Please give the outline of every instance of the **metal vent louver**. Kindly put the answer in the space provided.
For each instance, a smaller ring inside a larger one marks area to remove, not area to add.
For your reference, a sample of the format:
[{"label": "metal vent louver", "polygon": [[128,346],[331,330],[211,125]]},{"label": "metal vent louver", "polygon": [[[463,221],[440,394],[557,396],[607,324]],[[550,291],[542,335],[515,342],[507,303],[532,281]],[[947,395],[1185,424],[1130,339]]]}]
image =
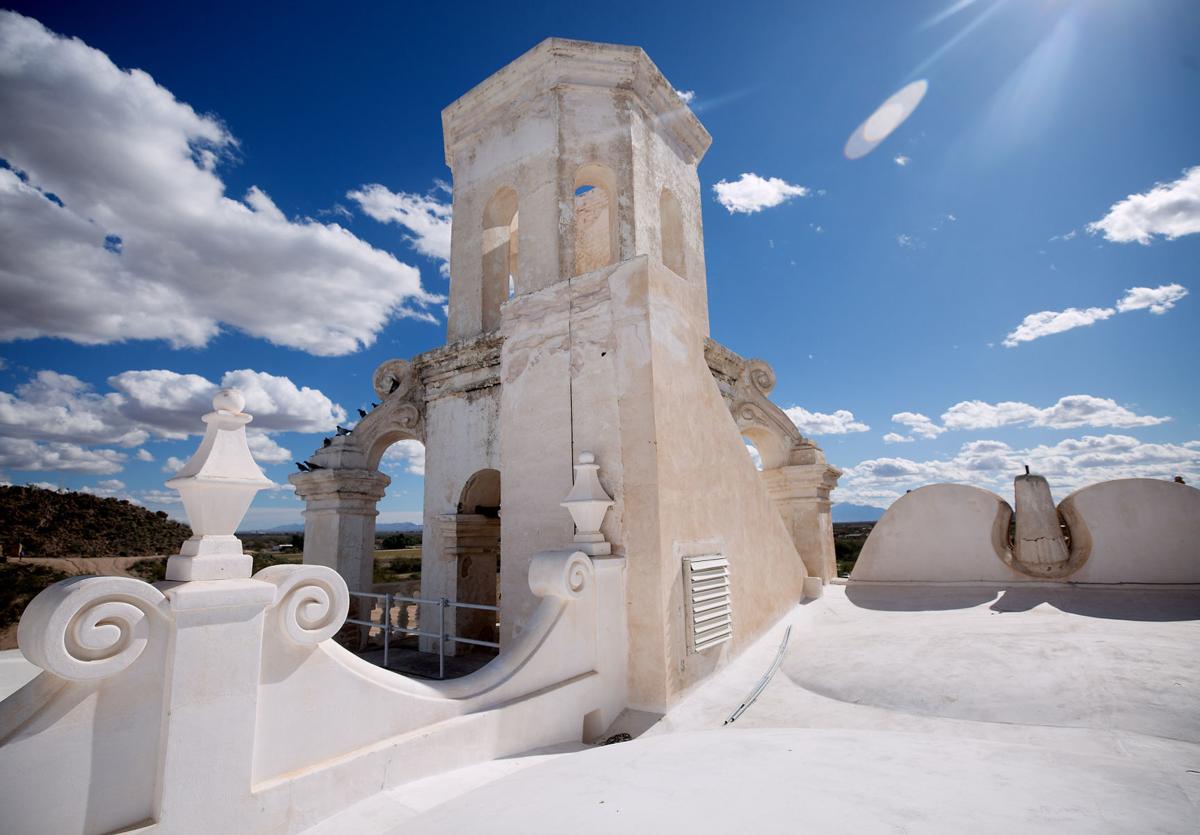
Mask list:
[{"label": "metal vent louver", "polygon": [[697,653],[726,642],[732,639],[732,615],[729,576],[730,562],[722,556],[687,557],[683,561],[683,570],[685,589],[685,612],[689,653]]}]

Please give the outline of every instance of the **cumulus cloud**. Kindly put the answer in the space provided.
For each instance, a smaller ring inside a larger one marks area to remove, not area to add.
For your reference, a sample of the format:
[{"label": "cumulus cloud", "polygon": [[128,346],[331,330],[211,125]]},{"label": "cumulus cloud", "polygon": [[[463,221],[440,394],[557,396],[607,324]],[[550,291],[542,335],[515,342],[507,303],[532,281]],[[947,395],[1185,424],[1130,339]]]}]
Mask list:
[{"label": "cumulus cloud", "polygon": [[[892,421],[907,427],[911,434],[927,439],[934,438],[946,431],[943,427],[938,426],[932,419],[921,413],[901,412],[892,415]],[[903,440],[912,440],[911,436]]]},{"label": "cumulus cloud", "polygon": [[894,157],[893,161],[897,165],[903,167],[907,166],[911,162],[911,158],[905,155],[901,154]]},{"label": "cumulus cloud", "polygon": [[941,425],[921,413],[903,412],[892,415],[892,421],[908,428],[910,435],[891,433],[884,436],[885,443],[901,443],[914,440],[913,435],[931,440],[949,430],[974,431],[1007,427],[1031,427],[1055,429],[1094,428],[1106,427],[1125,428],[1157,425],[1167,422],[1172,418],[1138,414],[1108,398],[1078,394],[1062,397],[1051,406],[1041,407],[1018,401],[985,402],[980,400],[960,401],[941,414]]},{"label": "cumulus cloud", "polygon": [[1139,415],[1109,399],[1080,394],[1062,397],[1053,405],[1041,409],[1023,402],[1006,401],[993,404],[977,400],[959,402],[943,413],[942,420],[946,428],[958,430],[975,430],[1020,425],[1057,429],[1066,429],[1084,427],[1116,427],[1120,428],[1157,425],[1169,421],[1169,417]]},{"label": "cumulus cloud", "polygon": [[1104,217],[1088,225],[1087,230],[1093,234],[1101,233],[1106,240],[1120,243],[1137,242],[1144,245],[1149,244],[1155,235],[1161,235],[1169,240],[1200,232],[1200,166],[1196,166],[1184,172],[1183,176],[1171,183],[1159,183],[1145,193],[1130,195],[1111,206]]},{"label": "cumulus cloud", "polygon": [[435,196],[392,191],[379,184],[369,184],[347,193],[347,198],[356,203],[364,214],[381,223],[394,223],[405,230],[408,243],[418,252],[439,262],[442,274],[448,276],[451,245],[452,205],[438,200]]},{"label": "cumulus cloud", "polygon": [[739,213],[749,214],[780,205],[796,197],[803,197],[809,194],[809,189],[803,186],[792,184],[775,177],[764,178],[754,173],[743,173],[738,180],[732,181],[721,180],[713,186],[718,202],[732,214]]},{"label": "cumulus cloud", "polygon": [[680,90],[676,89],[674,92],[685,104],[690,105],[696,95],[695,91],[689,90]]},{"label": "cumulus cloud", "polygon": [[105,475],[116,473],[122,470],[127,455],[111,449],[86,449],[78,444],[63,442],[40,443],[26,438],[0,437],[0,469],[37,472],[64,471]]},{"label": "cumulus cloud", "polygon": [[[313,433],[330,431],[347,417],[345,411],[320,391],[293,383],[289,378],[246,369],[227,372],[218,383],[201,376],[164,370],[126,371],[108,378],[113,391],[103,392],[73,376],[43,369],[12,393],[0,391],[0,431],[9,438],[60,442],[77,445],[109,444],[127,447],[139,446],[149,438],[180,439],[204,432],[200,416],[212,409],[211,398],[220,387],[238,387],[246,397],[248,411],[255,417],[249,433],[252,452],[261,463],[278,463],[288,460],[292,454],[269,438],[267,434],[282,431]],[[59,459],[65,469],[76,469],[77,458],[70,456],[44,459],[42,469],[48,469],[46,462]],[[153,456],[143,448],[134,455],[139,461],[154,461]]]},{"label": "cumulus cloud", "polygon": [[1182,285],[1175,283],[1154,288],[1138,287],[1128,289],[1125,296],[1117,302],[1117,310],[1122,313],[1136,310],[1149,309],[1151,313],[1160,315],[1173,308],[1176,303],[1188,294],[1188,290]]},{"label": "cumulus cloud", "polygon": [[162,467],[162,472],[173,475],[179,472],[186,462],[186,459],[174,456],[171,456],[167,458]]},{"label": "cumulus cloud", "polygon": [[1048,335],[1064,332],[1078,327],[1089,326],[1095,322],[1105,320],[1114,315],[1116,311],[1112,308],[1102,308],[1096,307],[1081,309],[1071,307],[1063,311],[1043,311],[1027,315],[1019,326],[1009,333],[1002,343],[1007,347],[1015,347],[1021,343],[1035,340]]},{"label": "cumulus cloud", "polygon": [[425,446],[419,441],[408,439],[397,442],[387,449],[381,459],[381,466],[394,472],[404,472],[423,476],[425,472]]},{"label": "cumulus cloud", "polygon": [[801,432],[806,435],[820,435],[843,434],[868,431],[870,427],[864,423],[856,420],[852,412],[847,410],[837,410],[831,414],[816,412],[810,412],[799,406],[794,406],[784,410],[787,415]]},{"label": "cumulus cloud", "polygon": [[429,316],[422,308],[442,299],[422,289],[418,270],[367,244],[334,222],[290,221],[263,190],[253,186],[241,200],[227,196],[217,167],[232,158],[238,141],[215,117],[198,114],[143,71],[118,69],[103,52],[48,31],[36,21],[11,12],[0,13],[0,156],[9,167],[0,167],[0,340],[59,337],[85,344],[102,344],[135,339],[162,339],[177,347],[202,347],[227,326],[270,342],[324,356],[344,355],[371,344],[393,316]]},{"label": "cumulus cloud", "polygon": [[865,460],[845,470],[835,495],[838,501],[885,506],[908,490],[935,483],[951,482],[975,485],[1011,497],[1013,477],[1024,472],[1024,465],[1029,464],[1033,472],[1046,476],[1059,500],[1071,491],[1095,482],[1119,478],[1141,477],[1167,479],[1181,474],[1191,483],[1200,477],[1200,441],[1171,444],[1145,443],[1129,435],[1108,434],[1065,439],[1055,444],[1015,449],[1000,441],[982,440],[966,443],[950,458],[923,460],[904,458],[880,458]]},{"label": "cumulus cloud", "polygon": [[291,451],[278,445],[271,437],[261,432],[247,432],[247,438],[248,446],[254,459],[261,464],[276,464],[286,462],[292,459]]},{"label": "cumulus cloud", "polygon": [[345,419],[346,412],[318,390],[294,384],[289,378],[246,369],[227,372],[218,384],[198,375],[162,370],[124,371],[107,379],[114,391],[102,393],[76,377],[47,370],[39,371],[30,381],[17,387],[14,393],[0,392],[0,430],[10,436],[47,440],[58,439],[81,443],[106,443],[129,447],[141,445],[149,436],[178,439],[204,431],[198,417],[212,409],[211,398],[222,387],[238,387],[246,397],[247,411],[254,415],[254,429],[268,431],[326,432]]}]

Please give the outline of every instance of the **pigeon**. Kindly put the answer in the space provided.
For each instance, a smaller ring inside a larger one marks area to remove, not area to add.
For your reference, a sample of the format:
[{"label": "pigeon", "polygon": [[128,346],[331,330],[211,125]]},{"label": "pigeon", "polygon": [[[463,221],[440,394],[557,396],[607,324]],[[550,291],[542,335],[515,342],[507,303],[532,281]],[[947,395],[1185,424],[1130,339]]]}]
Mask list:
[{"label": "pigeon", "polygon": [[336,425],[336,431],[339,436],[345,436],[351,434],[351,430],[348,429],[340,425]]},{"label": "pigeon", "polygon": [[310,471],[314,471],[326,469],[325,467],[311,462],[306,462],[307,465]]},{"label": "pigeon", "polygon": [[300,472],[309,472],[311,468],[307,465],[299,462],[295,462],[296,466]]},{"label": "pigeon", "polygon": [[367,413],[364,409],[358,408],[357,411],[361,419],[367,417]]},{"label": "pigeon", "polygon": [[323,447],[328,447],[332,444],[332,439],[328,437],[324,437],[326,438],[323,438]]},{"label": "pigeon", "polygon": [[374,402],[371,403],[372,409],[378,408],[379,404]]}]

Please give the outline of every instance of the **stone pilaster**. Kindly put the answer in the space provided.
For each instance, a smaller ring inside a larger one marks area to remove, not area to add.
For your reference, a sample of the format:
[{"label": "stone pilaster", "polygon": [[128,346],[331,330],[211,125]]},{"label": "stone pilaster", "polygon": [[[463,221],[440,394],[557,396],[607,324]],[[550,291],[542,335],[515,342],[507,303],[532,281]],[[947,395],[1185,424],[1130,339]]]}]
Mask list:
[{"label": "stone pilaster", "polygon": [[831,515],[830,491],[836,487],[840,471],[826,464],[821,455],[812,464],[793,464],[762,472],[762,478],[769,495],[779,511],[810,576],[819,577],[824,584],[836,577],[836,566]]},{"label": "stone pilaster", "polygon": [[354,469],[323,470],[292,474],[288,480],[295,486],[297,494],[306,504],[304,558],[305,564],[323,565],[334,569],[343,577],[351,591],[370,591],[373,583],[373,558],[377,505],[391,481],[389,477],[377,471]]}]

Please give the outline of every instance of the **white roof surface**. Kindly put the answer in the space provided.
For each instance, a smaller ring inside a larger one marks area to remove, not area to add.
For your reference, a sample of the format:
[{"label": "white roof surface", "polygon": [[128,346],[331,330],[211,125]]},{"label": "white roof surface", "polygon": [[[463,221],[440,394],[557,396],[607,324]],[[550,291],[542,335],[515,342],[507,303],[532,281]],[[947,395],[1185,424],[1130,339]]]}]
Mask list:
[{"label": "white roof surface", "polygon": [[[1200,832],[1200,590],[1022,588],[1007,592],[959,587],[834,587],[820,600],[803,605],[719,675],[704,684],[637,740],[602,747],[568,746],[434,776],[378,795],[322,823],[312,832],[495,833],[692,832],[1133,833]],[[760,697],[732,726],[721,726],[773,662],[786,624],[794,625],[782,665]]]}]

